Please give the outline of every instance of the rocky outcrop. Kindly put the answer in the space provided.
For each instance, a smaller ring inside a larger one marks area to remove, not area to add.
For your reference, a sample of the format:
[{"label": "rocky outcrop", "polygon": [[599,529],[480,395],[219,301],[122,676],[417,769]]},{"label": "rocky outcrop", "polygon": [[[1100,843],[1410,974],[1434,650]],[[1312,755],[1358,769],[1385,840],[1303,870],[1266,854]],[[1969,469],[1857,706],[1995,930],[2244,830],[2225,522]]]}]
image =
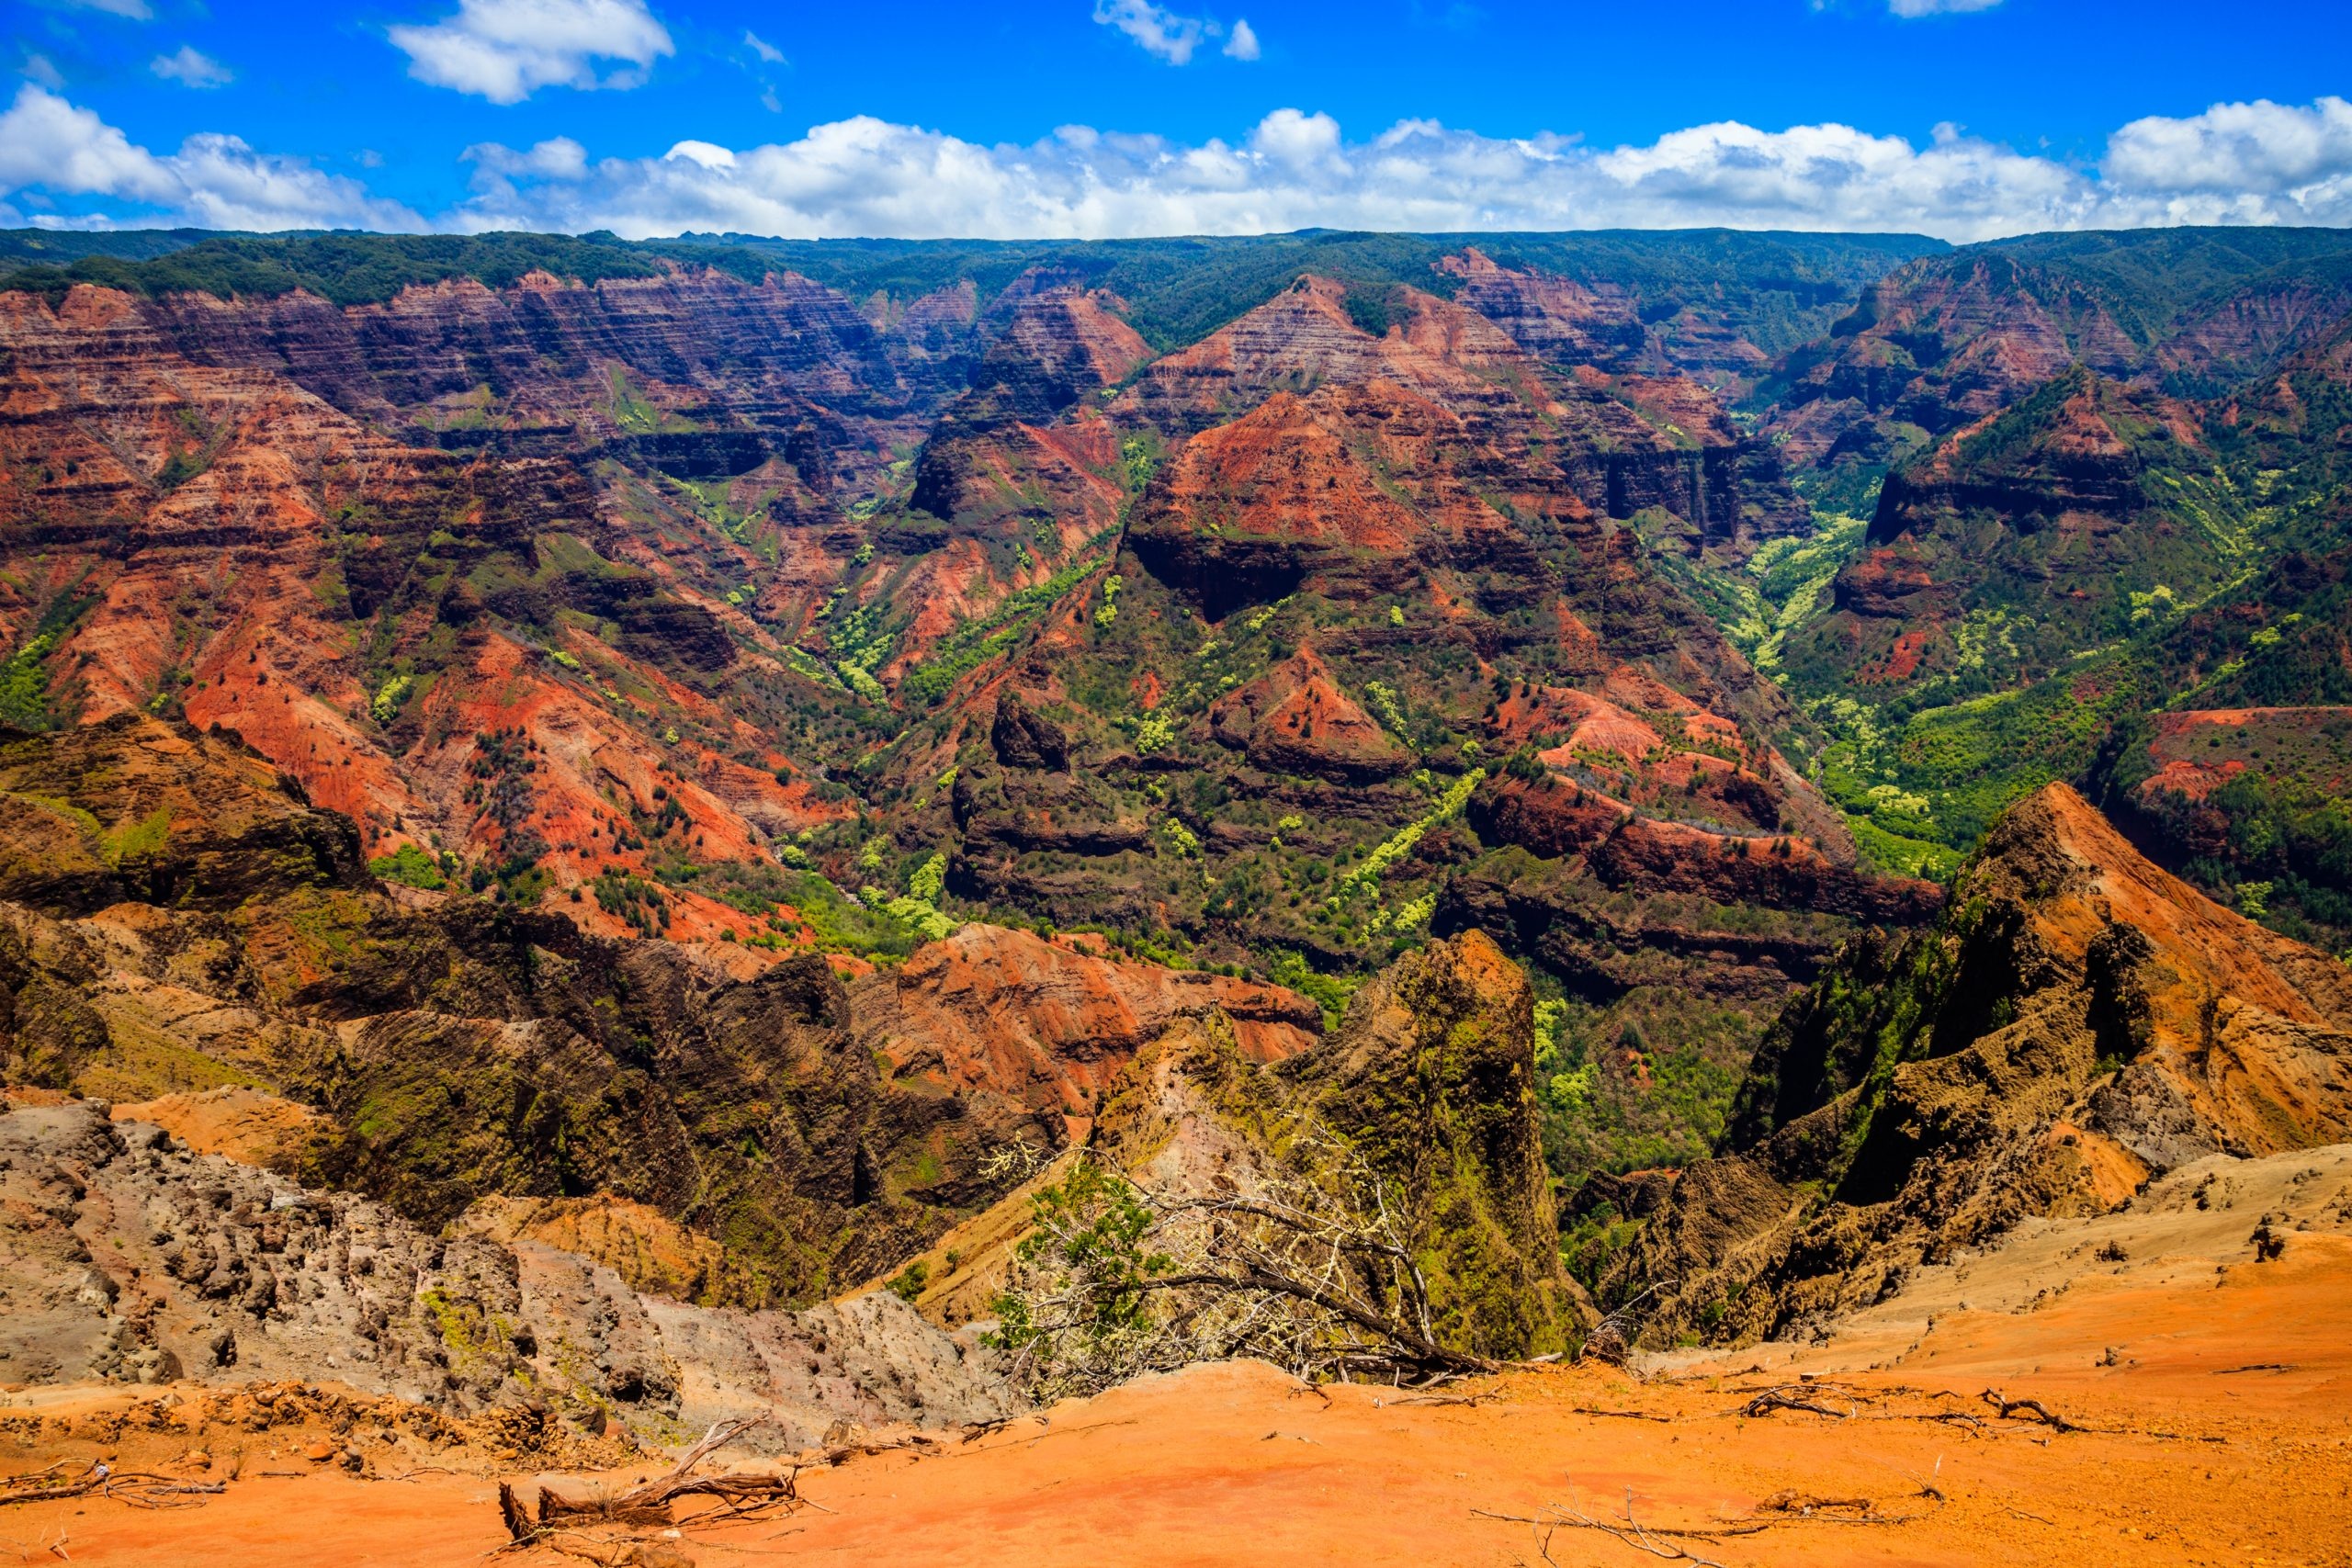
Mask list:
[{"label": "rocky outcrop", "polygon": [[1349,1138],[1380,1177],[1394,1183],[1408,1231],[1422,1252],[1441,1341],[1484,1355],[1521,1356],[1558,1347],[1577,1323],[1577,1292],[1560,1266],[1550,1184],[1538,1128],[1533,1083],[1532,995],[1524,974],[1483,934],[1473,931],[1409,953],[1359,991],[1333,1038],[1279,1069],[1301,1102]]},{"label": "rocky outcrop", "polygon": [[1589,288],[1571,279],[1503,267],[1473,245],[1439,265],[1458,280],[1453,299],[1498,325],[1523,349],[1555,362],[1628,370],[1639,367],[1650,341],[1636,303],[1619,288]]},{"label": "rocky outcrop", "polygon": [[100,724],[44,738],[0,737],[0,786],[10,805],[6,828],[0,830],[0,897],[64,913],[85,914],[127,902],[226,911],[250,899],[305,887],[354,889],[369,884],[352,823],[340,814],[315,809],[267,763],[232,745],[141,717],[119,716]]},{"label": "rocky outcrop", "polygon": [[[2133,609],[2194,596],[2217,583],[2222,558],[2209,547],[2210,513],[2184,498],[2211,456],[2188,410],[2075,367],[2062,373],[1999,415],[1954,435],[1887,476],[1861,551],[1840,570],[1831,589],[1832,609],[1790,639],[1789,656],[1811,670],[1855,683],[1904,687],[1972,670],[2035,679],[2091,641],[2133,625]],[[1969,628],[1999,626],[1997,637]]]},{"label": "rocky outcrop", "polygon": [[1775,402],[1765,427],[1791,458],[1833,469],[1883,461],[1910,440],[1905,425],[1939,438],[2012,404],[2075,364],[2153,389],[2199,396],[2259,377],[2321,339],[2352,310],[2352,297],[2328,240],[2239,243],[2220,230],[2106,237],[2040,236],[1909,261],[1862,291],[1859,305],[1823,339],[1785,356],[1764,383]]},{"label": "rocky outcrop", "polygon": [[1208,973],[1111,961],[1021,931],[975,924],[921,950],[904,964],[859,979],[851,993],[859,1045],[887,1061],[892,1083],[957,1099],[974,1136],[985,1131],[999,1145],[1025,1135],[1045,1148],[1065,1142],[1064,1117],[1083,1118],[1135,1055],[1186,1017],[1214,1010],[1228,1020],[1238,1049],[1250,1062],[1276,1062],[1311,1046],[1320,1035],[1322,1020],[1316,1003],[1287,990]]},{"label": "rocky outcrop", "polygon": [[0,1120],[0,1375],[14,1384],[92,1381],[149,1383],[305,1380],[392,1395],[458,1415],[506,1404],[602,1432],[613,1421],[656,1446],[721,1418],[764,1413],[774,1424],[756,1439],[783,1451],[813,1444],[838,1422],[947,1424],[1006,1414],[1012,1401],[975,1347],[949,1340],[887,1292],[798,1314],[716,1311],[638,1293],[610,1269],[533,1241],[466,1234],[435,1237],[362,1197],[320,1192],[220,1157],[195,1154],[159,1127],[110,1120],[101,1101],[11,1109]]},{"label": "rocky outcrop", "polygon": [[[289,309],[341,316],[319,301],[149,300],[84,288],[53,303],[18,294],[0,300],[13,420],[0,433],[0,456],[34,479],[7,492],[11,546],[44,559],[0,586],[0,632],[28,659],[15,722],[34,728],[148,710],[232,731],[359,828],[366,853],[433,845],[568,889],[608,868],[642,871],[643,860],[614,847],[616,782],[648,816],[663,809],[645,774],[687,771],[664,828],[710,858],[752,859],[764,835],[824,820],[786,757],[740,738],[706,693],[730,681],[758,689],[777,671],[771,658],[737,667],[743,647],[775,647],[732,604],[748,545],[708,519],[662,513],[676,485],[605,472],[632,500],[607,499],[587,464],[628,382],[582,359],[562,378],[533,359],[530,373],[572,399],[553,453],[441,448],[410,417],[488,419],[478,401],[460,411],[392,411],[358,381],[333,383],[343,406],[303,389],[278,360],[298,333],[254,343],[254,317]],[[476,782],[507,760],[481,739],[521,729],[535,764],[487,813]],[[639,528],[649,505],[674,526],[713,535],[689,571]],[[221,336],[193,344],[157,322],[185,309]],[[688,895],[678,901],[700,919],[749,933],[751,924]],[[763,461],[744,485],[763,495],[787,487],[778,462]],[[591,930],[620,925],[584,899],[570,910]],[[325,376],[368,376],[365,356],[315,366]],[[612,705],[616,678],[642,694],[643,705]]]},{"label": "rocky outcrop", "polygon": [[615,1273],[634,1291],[705,1306],[759,1303],[764,1292],[759,1273],[715,1239],[675,1222],[650,1205],[602,1193],[585,1197],[529,1198],[495,1196],[476,1200],[449,1225],[450,1234],[482,1237],[499,1244],[532,1243],[573,1256]]},{"label": "rocky outcrop", "polygon": [[952,424],[984,427],[1010,418],[1043,422],[1061,413],[1083,397],[1122,381],[1150,356],[1146,344],[1119,314],[1126,306],[1114,295],[1064,285],[1024,293],[1018,279],[1006,295],[1021,296],[973,374],[972,389],[947,416]]},{"label": "rocky outcrop", "polygon": [[1017,693],[1008,692],[1000,697],[990,732],[991,746],[999,762],[1009,768],[1063,771],[1069,767],[1069,742],[1066,732],[1050,719],[1035,711]]},{"label": "rocky outcrop", "polygon": [[964,837],[950,872],[951,886],[968,897],[989,897],[1005,871],[1004,855],[1043,852],[1099,859],[1146,850],[1149,838],[1144,822],[1129,805],[1091,775],[1023,767],[959,771],[950,796],[950,817]]},{"label": "rocky outcrop", "polygon": [[2071,789],[2052,784],[2007,814],[1955,881],[1951,907],[1928,931],[1860,942],[1781,1020],[1756,1055],[1718,1158],[1684,1171],[1613,1281],[1621,1292],[1657,1282],[1668,1295],[1654,1335],[1702,1330],[1730,1338],[1769,1335],[1879,1298],[1918,1264],[1944,1261],[2034,1215],[2102,1213],[2150,1178],[2213,1152],[2252,1156],[2341,1141],[2352,1133],[2352,982],[2335,961],[2222,909],[2144,859]]}]

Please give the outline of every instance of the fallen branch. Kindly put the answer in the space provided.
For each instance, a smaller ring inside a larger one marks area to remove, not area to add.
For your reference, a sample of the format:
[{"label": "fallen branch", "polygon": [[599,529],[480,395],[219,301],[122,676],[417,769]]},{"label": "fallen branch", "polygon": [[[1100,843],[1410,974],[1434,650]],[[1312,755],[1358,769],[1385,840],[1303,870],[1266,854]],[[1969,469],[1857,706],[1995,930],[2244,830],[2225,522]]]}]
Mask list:
[{"label": "fallen branch", "polygon": [[1763,1522],[1713,1528],[1644,1527],[1634,1517],[1629,1488],[1624,1500],[1625,1524],[1622,1526],[1587,1515],[1579,1508],[1553,1504],[1542,1516],[1514,1516],[1473,1509],[1474,1517],[1528,1524],[1534,1528],[1539,1552],[1546,1563],[1555,1562],[1549,1551],[1551,1536],[1560,1529],[1577,1529],[1606,1534],[1653,1557],[1698,1564],[1705,1568],[1724,1568],[1718,1561],[1700,1555],[1682,1545],[1682,1541],[1730,1539],[1758,1534],[1770,1527]]},{"label": "fallen branch", "polygon": [[695,1524],[752,1517],[771,1508],[797,1506],[797,1467],[778,1474],[695,1475],[694,1471],[708,1456],[767,1420],[763,1416],[715,1423],[662,1476],[616,1494],[576,1497],[541,1485],[535,1518],[510,1484],[500,1485],[499,1506],[510,1536],[509,1548],[545,1544],[582,1556],[554,1538],[586,1523],[626,1528],[670,1527],[677,1523],[674,1504],[685,1498],[708,1498],[717,1505],[691,1516]]},{"label": "fallen branch", "polygon": [[1849,1513],[1869,1514],[1874,1511],[1875,1503],[1870,1498],[1822,1498],[1791,1489],[1784,1489],[1767,1497],[1757,1505],[1758,1511],[1783,1514],[1800,1517],[1809,1517],[1818,1514]]},{"label": "fallen branch", "polygon": [[2086,1430],[2048,1409],[2041,1401],[2030,1398],[2009,1400],[1996,1391],[1987,1388],[1980,1396],[1983,1401],[1996,1408],[1997,1418],[2014,1418],[2021,1414],[2032,1416],[2058,1432],[2069,1433]]},{"label": "fallen branch", "polygon": [[224,1482],[191,1482],[155,1472],[114,1471],[107,1462],[95,1461],[79,1475],[61,1474],[71,1461],[59,1461],[38,1471],[0,1480],[0,1506],[64,1500],[91,1495],[110,1497],[133,1506],[152,1509],[198,1506],[198,1497],[224,1493]]},{"label": "fallen branch", "polygon": [[[1622,1524],[1592,1517],[1577,1506],[1555,1504],[1534,1516],[1508,1515],[1483,1509],[1472,1509],[1473,1517],[1531,1525],[1536,1531],[1538,1550],[1546,1564],[1555,1562],[1549,1550],[1551,1534],[1564,1529],[1603,1533],[1634,1549],[1658,1559],[1722,1568],[1725,1566],[1695,1551],[1688,1543],[1743,1539],[1781,1528],[1808,1525],[1901,1526],[1924,1516],[1919,1513],[1894,1515],[1879,1513],[1872,1498],[1823,1498],[1792,1490],[1780,1491],[1757,1505],[1757,1515],[1705,1526],[1675,1527],[1642,1524],[1634,1516],[1630,1487],[1625,1490]],[[1941,1492],[1923,1483],[1919,1495],[1939,1504],[1944,1501]]]},{"label": "fallen branch", "polygon": [[1724,1414],[1760,1417],[1778,1410],[1804,1411],[1841,1420],[1849,1418],[1854,1412],[1838,1410],[1802,1396],[1802,1391],[1793,1391],[1784,1385],[1758,1393],[1745,1404]]}]

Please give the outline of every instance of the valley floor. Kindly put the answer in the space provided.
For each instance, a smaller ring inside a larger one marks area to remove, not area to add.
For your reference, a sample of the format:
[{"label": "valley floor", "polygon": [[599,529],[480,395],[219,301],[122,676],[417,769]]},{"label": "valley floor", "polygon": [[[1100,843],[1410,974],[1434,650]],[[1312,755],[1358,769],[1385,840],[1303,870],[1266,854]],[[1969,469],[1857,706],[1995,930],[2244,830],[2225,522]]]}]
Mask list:
[{"label": "valley floor", "polygon": [[[2339,1233],[2352,1147],[2252,1162],[2210,1161],[2166,1178],[2120,1215],[2032,1226],[1985,1258],[1921,1273],[1903,1293],[1808,1345],[1658,1359],[1642,1376],[1600,1367],[1534,1368],[1424,1394],[1357,1385],[1315,1391],[1261,1363],[1212,1364],[1057,1407],[964,1441],[956,1431],[802,1473],[807,1507],[790,1517],[598,1547],[506,1557],[519,1564],[593,1559],[662,1567],[773,1561],[1058,1564],[1110,1563],[1594,1564],[1672,1560],[1724,1563],[2323,1563],[2352,1556],[2352,1239]],[[199,1507],[155,1513],[91,1497],[0,1511],[0,1545],[25,1560],[151,1565],[460,1564],[501,1546],[495,1476],[421,1468],[402,1481],[357,1480],[303,1459],[305,1433],[277,1428],[246,1440],[243,1476]],[[6,1470],[111,1452],[121,1468],[164,1464],[190,1447],[190,1434],[125,1432],[106,1440],[27,1441],[28,1405],[52,1416],[125,1406],[124,1392],[44,1390],[10,1398]],[[2022,1407],[2000,1418],[1985,1391],[2039,1404],[2067,1430]],[[2258,1261],[2248,1236],[2262,1224],[2279,1248]]]}]

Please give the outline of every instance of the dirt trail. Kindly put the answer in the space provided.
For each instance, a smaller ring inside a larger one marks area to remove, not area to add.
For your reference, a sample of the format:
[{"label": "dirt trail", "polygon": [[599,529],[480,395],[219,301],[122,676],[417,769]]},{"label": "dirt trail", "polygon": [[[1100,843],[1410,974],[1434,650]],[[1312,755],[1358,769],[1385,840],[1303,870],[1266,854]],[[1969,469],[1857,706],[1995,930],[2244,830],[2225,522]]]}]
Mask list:
[{"label": "dirt trail", "polygon": [[[1722,1564],[2217,1563],[2342,1562],[2352,1551],[2345,1499],[2352,1487],[2352,1242],[2301,1236],[2278,1259],[2188,1279],[2086,1280],[2031,1313],[1952,1311],[1885,1369],[1840,1372],[1834,1365],[1871,1352],[1861,1341],[1801,1354],[1822,1367],[1809,1386],[1794,1366],[1748,1372],[1754,1355],[1641,1380],[1605,1369],[1534,1369],[1426,1396],[1358,1386],[1312,1392],[1262,1364],[1220,1364],[1131,1385],[962,1442],[956,1436],[805,1472],[801,1491],[819,1506],[765,1524],[684,1531],[662,1548],[702,1564],[781,1560],[995,1564],[1325,1562],[1351,1565],[1543,1562],[1534,1528],[1480,1517],[1577,1506],[1594,1518],[1622,1519],[1627,1497],[1644,1527],[1724,1529],[1726,1521],[1772,1520],[1757,1535],[1665,1538]],[[0,1542],[37,1562],[62,1530],[71,1562],[153,1565],[459,1564],[493,1549],[503,1539],[490,1478],[426,1472],[402,1482],[356,1480],[303,1461],[259,1462],[249,1452],[246,1475],[201,1508],[158,1515],[94,1499],[5,1510]],[[1550,1538],[1554,1562],[1601,1565],[1657,1561],[1605,1532],[1566,1529]],[[1980,1398],[1984,1387],[2038,1400],[2083,1431],[2055,1432],[2030,1415],[2001,1422]],[[1788,1490],[1820,1500],[1868,1499],[1871,1524],[1836,1508],[1793,1518],[1768,1505]],[[1743,1410],[1771,1388],[1849,1416]],[[548,1565],[578,1560],[542,1551],[507,1561]],[[273,1432],[268,1442],[290,1456],[300,1438]],[[254,1473],[279,1467],[319,1472],[298,1479]]]}]

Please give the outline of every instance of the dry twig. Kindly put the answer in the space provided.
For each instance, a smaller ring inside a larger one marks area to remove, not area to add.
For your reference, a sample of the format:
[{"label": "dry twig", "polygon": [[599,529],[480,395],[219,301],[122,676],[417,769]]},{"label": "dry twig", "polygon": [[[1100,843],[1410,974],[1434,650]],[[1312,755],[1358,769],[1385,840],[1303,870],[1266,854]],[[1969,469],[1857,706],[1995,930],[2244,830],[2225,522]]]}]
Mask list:
[{"label": "dry twig", "polygon": [[193,1482],[156,1472],[115,1471],[106,1461],[93,1461],[78,1474],[67,1474],[71,1461],[59,1461],[37,1471],[0,1480],[0,1506],[70,1499],[88,1495],[108,1496],[132,1506],[153,1509],[198,1506],[201,1496],[220,1495],[226,1484],[219,1482]]},{"label": "dry twig", "polygon": [[1987,1388],[1980,1396],[1984,1402],[1996,1407],[1997,1418],[2010,1418],[2022,1415],[2030,1416],[2058,1432],[2068,1433],[2086,1430],[2050,1410],[2039,1400],[2029,1398],[2009,1400],[1996,1391]]}]

